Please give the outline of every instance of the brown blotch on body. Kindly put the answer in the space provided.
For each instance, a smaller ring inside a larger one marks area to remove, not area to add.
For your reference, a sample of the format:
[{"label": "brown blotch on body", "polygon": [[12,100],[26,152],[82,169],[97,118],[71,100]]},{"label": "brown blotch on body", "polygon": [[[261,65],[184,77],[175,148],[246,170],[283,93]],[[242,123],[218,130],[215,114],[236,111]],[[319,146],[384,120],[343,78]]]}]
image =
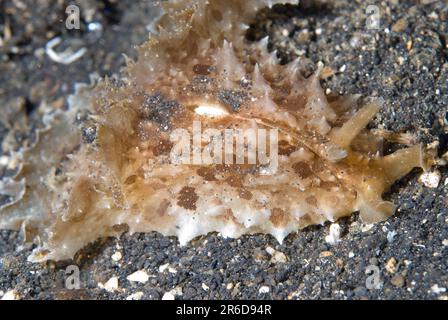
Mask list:
[{"label": "brown blotch on body", "polygon": [[303,161],[300,161],[293,164],[292,167],[296,174],[299,175],[300,178],[305,179],[313,175],[313,172],[310,167],[307,163]]},{"label": "brown blotch on body", "polygon": [[279,155],[290,156],[293,152],[297,150],[297,147],[290,144],[286,141],[285,140],[281,140],[278,144],[278,153]]},{"label": "brown blotch on body", "polygon": [[332,191],[334,187],[335,188],[340,187],[340,186],[337,182],[327,181],[321,181],[320,185],[320,189],[321,188],[327,191]]},{"label": "brown blotch on body", "polygon": [[322,216],[317,212],[313,211],[310,211],[306,213],[306,214],[299,218],[299,226],[300,228],[304,228],[310,225],[314,225],[321,224],[325,219],[323,220]]},{"label": "brown blotch on body", "polygon": [[300,228],[304,228],[312,224],[313,224],[313,220],[310,214],[308,213],[299,218],[299,226]]},{"label": "brown blotch on body", "polygon": [[160,140],[160,142],[155,146],[153,150],[154,156],[157,156],[169,154],[173,147],[173,143],[169,142],[171,141],[164,140]]},{"label": "brown blotch on body", "polygon": [[118,234],[119,234],[130,231],[129,230],[129,226],[126,224],[119,224],[111,227],[112,231]]},{"label": "brown blotch on body", "polygon": [[129,185],[134,184],[136,181],[138,177],[136,176],[138,175],[132,175],[127,178],[126,179],[124,182],[124,184]]},{"label": "brown blotch on body", "polygon": [[216,172],[213,168],[207,167],[202,167],[196,170],[197,174],[207,181],[216,181],[215,172]]},{"label": "brown blotch on body", "polygon": [[317,207],[318,201],[317,203],[317,198],[314,196],[310,196],[305,199],[307,203],[315,207]]},{"label": "brown blotch on body", "polygon": [[196,74],[201,75],[208,75],[213,71],[213,67],[209,65],[201,64],[197,64],[193,66],[193,70]]},{"label": "brown blotch on body", "polygon": [[229,185],[233,187],[237,187],[238,188],[243,186],[242,179],[240,176],[235,175],[231,175],[225,180]]},{"label": "brown blotch on body", "polygon": [[178,197],[178,201],[177,204],[182,207],[188,210],[196,210],[196,203],[199,198],[195,191],[195,189],[191,187],[183,187],[179,193]]},{"label": "brown blotch on body", "polygon": [[251,192],[249,190],[243,188],[239,190],[241,191],[240,192],[239,194],[240,198],[247,200],[251,200],[253,196]]},{"label": "brown blotch on body", "polygon": [[290,220],[290,216],[283,210],[279,208],[274,208],[271,213],[270,218],[270,220],[275,227],[282,227],[286,226],[289,222]]}]

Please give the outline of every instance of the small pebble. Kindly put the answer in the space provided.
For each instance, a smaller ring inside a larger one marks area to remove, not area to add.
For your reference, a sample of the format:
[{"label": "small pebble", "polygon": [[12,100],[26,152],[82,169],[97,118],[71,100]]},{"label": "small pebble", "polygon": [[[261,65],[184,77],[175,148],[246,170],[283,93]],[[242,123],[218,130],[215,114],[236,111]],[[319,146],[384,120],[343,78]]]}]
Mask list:
[{"label": "small pebble", "polygon": [[404,18],[400,19],[392,26],[392,31],[395,32],[401,32],[405,30],[407,28],[408,24],[406,19]]},{"label": "small pebble", "polygon": [[426,172],[422,174],[419,178],[419,181],[429,188],[437,188],[439,184],[441,179],[441,175],[440,171],[436,170],[431,172]]},{"label": "small pebble", "polygon": [[127,279],[128,280],[132,282],[145,283],[149,280],[149,276],[144,270],[141,270],[137,271],[128,276]]},{"label": "small pebble", "polygon": [[9,161],[9,157],[5,156],[1,156],[0,159],[0,165],[6,167],[8,165]]},{"label": "small pebble", "polygon": [[111,293],[117,290],[119,286],[118,277],[114,276],[115,277],[110,278],[104,285],[101,283],[98,284],[99,287]]},{"label": "small pebble", "polygon": [[167,292],[162,296],[162,300],[175,300],[175,295],[174,297],[173,293],[169,292]]},{"label": "small pebble", "polygon": [[399,288],[403,286],[404,284],[404,280],[403,276],[402,276],[398,274],[396,275],[391,279],[391,283],[396,287]]},{"label": "small pebble", "polygon": [[361,227],[361,231],[363,232],[367,232],[371,230],[373,228],[374,224],[363,224]]},{"label": "small pebble", "polygon": [[270,256],[271,254],[271,262],[274,263],[286,263],[288,260],[286,255],[282,252],[276,250],[269,246],[266,249],[267,252]]},{"label": "small pebble", "polygon": [[260,294],[265,294],[270,292],[270,288],[267,286],[262,286],[261,288],[260,286],[259,293]]},{"label": "small pebble", "polygon": [[405,60],[403,57],[399,56],[397,59],[398,64],[401,66],[404,64]]},{"label": "small pebble", "polygon": [[128,300],[141,300],[144,294],[142,293],[144,292],[137,292],[135,293],[130,295],[125,299]]},{"label": "small pebble", "polygon": [[430,18],[434,20],[438,20],[439,19],[439,15],[434,11],[433,11],[427,16]]},{"label": "small pebble", "polygon": [[392,257],[393,258],[390,258],[387,262],[385,267],[387,271],[387,272],[391,273],[395,273],[396,271],[396,263],[397,263],[396,259]]},{"label": "small pebble", "polygon": [[446,292],[446,288],[440,287],[439,288],[438,284],[434,284],[436,285],[431,286],[431,291],[436,294],[444,293]]},{"label": "small pebble", "polygon": [[160,265],[158,269],[159,272],[162,273],[167,269],[168,269],[169,265],[169,263],[161,265]]},{"label": "small pebble", "polygon": [[319,256],[322,258],[324,258],[332,256],[334,254],[330,251],[325,251],[321,252]]},{"label": "small pebble", "polygon": [[329,231],[329,235],[328,235],[325,237],[325,241],[329,244],[334,245],[338,243],[340,241],[341,229],[339,225],[340,224],[334,223],[330,225]]},{"label": "small pebble", "polygon": [[19,296],[18,295],[14,290],[10,290],[5,293],[1,299],[2,300],[19,300]]},{"label": "small pebble", "polygon": [[113,261],[117,262],[121,260],[122,258],[122,253],[119,251],[118,251],[114,253],[111,257]]},{"label": "small pebble", "polygon": [[391,243],[393,242],[395,237],[397,233],[394,231],[389,231],[387,234],[387,240],[390,244]]}]

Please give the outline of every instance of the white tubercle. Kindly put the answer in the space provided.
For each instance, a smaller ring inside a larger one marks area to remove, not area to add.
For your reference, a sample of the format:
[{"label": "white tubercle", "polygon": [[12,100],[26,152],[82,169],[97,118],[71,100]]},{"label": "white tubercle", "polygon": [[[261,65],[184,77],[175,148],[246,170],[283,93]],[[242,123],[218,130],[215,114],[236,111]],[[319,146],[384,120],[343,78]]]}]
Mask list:
[{"label": "white tubercle", "polygon": [[256,64],[254,68],[253,75],[253,85],[254,91],[258,94],[264,95],[266,93],[270,93],[272,90],[269,84],[264,78],[261,72],[258,64]]}]

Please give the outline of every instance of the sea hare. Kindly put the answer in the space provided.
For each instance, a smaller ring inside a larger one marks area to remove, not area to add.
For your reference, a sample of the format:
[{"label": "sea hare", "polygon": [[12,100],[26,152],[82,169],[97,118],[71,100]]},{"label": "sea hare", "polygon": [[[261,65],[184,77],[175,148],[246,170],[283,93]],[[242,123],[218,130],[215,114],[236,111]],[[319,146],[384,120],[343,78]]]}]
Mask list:
[{"label": "sea hare", "polygon": [[[103,80],[93,88],[81,87],[69,99],[70,109],[46,115],[47,128],[38,132],[37,143],[14,155],[21,165],[16,176],[1,180],[0,191],[12,200],[0,210],[0,228],[23,229],[28,239],[34,239],[38,245],[30,257],[31,261],[71,259],[79,249],[101,237],[118,235],[127,229],[130,233],[156,231],[169,236],[176,235],[182,245],[195,237],[216,231],[225,237],[238,237],[243,234],[268,233],[281,242],[288,234],[310,225],[333,221],[358,211],[364,223],[382,221],[394,213],[394,204],[382,199],[382,194],[396,181],[416,167],[426,168],[429,162],[420,144],[383,156],[381,139],[365,128],[381,107],[382,101],[373,99],[361,106],[356,96],[326,98],[319,81],[320,65],[314,75],[304,78],[299,71],[299,59],[282,66],[274,53],[267,52],[267,38],[251,44],[244,35],[259,9],[280,2],[293,4],[297,1],[180,0],[163,2],[164,12],[158,20],[158,33],[138,48],[138,60],[128,62],[121,79],[117,81]],[[248,138],[255,133],[255,140]]]}]

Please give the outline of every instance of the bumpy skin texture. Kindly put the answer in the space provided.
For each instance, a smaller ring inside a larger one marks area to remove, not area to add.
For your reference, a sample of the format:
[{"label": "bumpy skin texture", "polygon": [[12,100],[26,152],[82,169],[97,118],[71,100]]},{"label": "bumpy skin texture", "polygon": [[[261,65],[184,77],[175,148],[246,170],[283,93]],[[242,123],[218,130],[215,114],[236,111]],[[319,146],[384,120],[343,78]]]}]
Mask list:
[{"label": "bumpy skin texture", "polygon": [[[165,13],[159,20],[159,35],[152,37],[140,47],[138,61],[129,62],[120,84],[105,80],[92,89],[79,87],[76,95],[70,97],[69,112],[53,114],[36,145],[15,156],[23,165],[17,176],[1,183],[0,192],[11,195],[14,201],[0,209],[0,227],[16,229],[22,226],[27,235],[37,238],[39,245],[30,259],[34,261],[69,259],[82,247],[100,237],[117,235],[127,229],[131,232],[158,231],[165,235],[177,235],[182,244],[199,235],[219,231],[223,236],[236,237],[248,233],[269,232],[280,241],[290,233],[312,224],[321,224],[359,211],[364,222],[371,223],[385,219],[394,213],[394,205],[382,199],[382,194],[395,182],[415,167],[425,168],[428,162],[420,145],[410,147],[386,156],[382,155],[382,141],[364,128],[380,108],[381,101],[375,99],[360,108],[355,96],[327,98],[320,87],[319,76],[321,68],[306,80],[299,73],[299,60],[282,67],[274,54],[267,51],[267,38],[256,44],[246,42],[244,35],[257,10],[278,1],[246,1],[230,0],[184,1],[166,2]],[[200,121],[203,133],[208,129],[278,129],[278,151],[278,168],[275,173],[266,175],[267,164],[176,164],[171,161],[172,137],[180,128],[191,135],[195,121]]]}]

